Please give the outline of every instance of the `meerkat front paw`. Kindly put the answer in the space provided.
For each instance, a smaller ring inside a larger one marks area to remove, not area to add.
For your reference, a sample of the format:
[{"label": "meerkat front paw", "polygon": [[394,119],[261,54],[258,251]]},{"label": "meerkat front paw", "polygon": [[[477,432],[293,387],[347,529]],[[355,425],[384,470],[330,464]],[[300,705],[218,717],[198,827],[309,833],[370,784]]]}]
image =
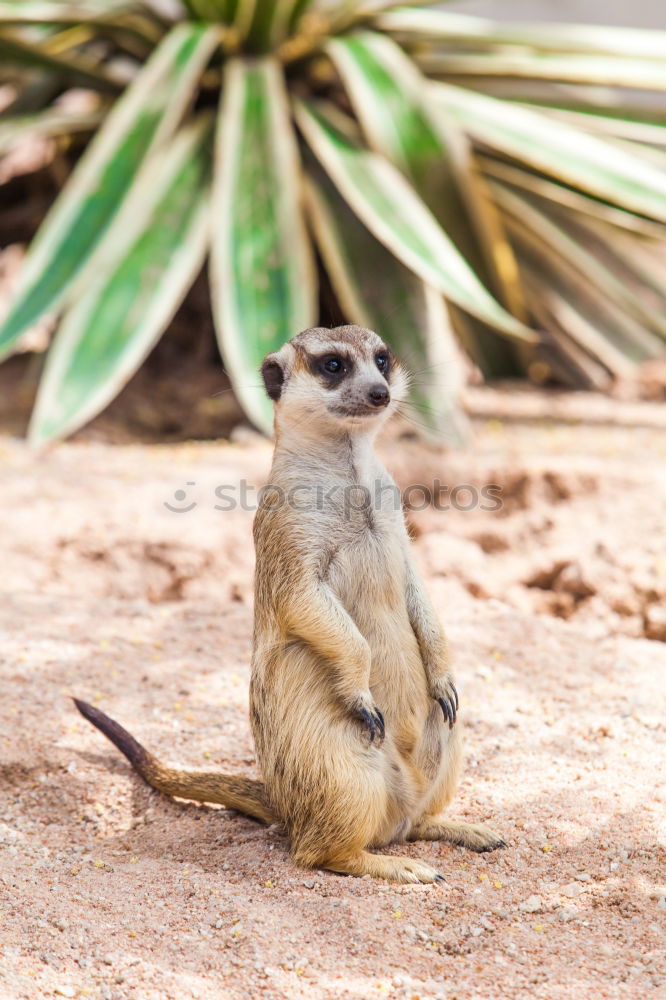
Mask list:
[{"label": "meerkat front paw", "polygon": [[385,723],[384,718],[381,712],[374,704],[369,691],[361,694],[356,698],[350,707],[353,715],[361,722],[363,729],[372,744],[377,737],[378,744],[382,742],[385,736]]},{"label": "meerkat front paw", "polygon": [[451,675],[447,673],[434,681],[432,686],[431,695],[439,704],[450,729],[456,722],[459,703],[458,695]]}]

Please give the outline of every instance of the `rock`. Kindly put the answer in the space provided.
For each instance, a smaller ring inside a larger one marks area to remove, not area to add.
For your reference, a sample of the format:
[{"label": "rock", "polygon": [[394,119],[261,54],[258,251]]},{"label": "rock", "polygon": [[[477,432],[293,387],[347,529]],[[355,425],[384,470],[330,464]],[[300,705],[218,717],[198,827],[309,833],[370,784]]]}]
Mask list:
[{"label": "rock", "polygon": [[562,887],[561,892],[564,895],[570,898],[574,898],[578,896],[583,892],[583,886],[576,882],[572,882]]},{"label": "rock", "polygon": [[589,882],[593,880],[590,874],[585,872],[581,872],[583,873],[578,873],[575,877],[577,881],[584,882]]},{"label": "rock", "polygon": [[313,889],[315,885],[314,881],[310,880],[306,880],[303,884],[307,889]]},{"label": "rock", "polygon": [[56,986],[54,989],[54,993],[59,996],[65,997],[72,998],[76,996],[76,991],[74,987],[70,985],[64,985],[62,986]]},{"label": "rock", "polygon": [[527,913],[532,913],[539,912],[542,908],[543,905],[540,897],[536,895],[532,895],[520,904],[519,905],[520,910]]},{"label": "rock", "polygon": [[563,567],[554,582],[553,589],[570,594],[575,599],[580,600],[590,596],[596,593],[596,589],[590,581],[584,578],[582,567],[578,562],[574,561]]},{"label": "rock", "polygon": [[648,639],[666,642],[666,608],[660,606],[655,604],[647,608],[645,615],[645,634]]}]

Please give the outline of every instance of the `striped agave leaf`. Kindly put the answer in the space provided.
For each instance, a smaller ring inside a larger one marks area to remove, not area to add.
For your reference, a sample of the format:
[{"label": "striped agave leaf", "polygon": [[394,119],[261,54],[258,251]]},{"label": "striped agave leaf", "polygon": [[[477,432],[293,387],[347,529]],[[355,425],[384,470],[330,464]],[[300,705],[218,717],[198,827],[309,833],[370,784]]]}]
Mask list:
[{"label": "striped agave leaf", "polygon": [[[615,375],[623,377],[630,375],[633,364],[654,355],[660,349],[658,340],[628,313],[617,309],[609,299],[603,288],[589,279],[585,271],[578,270],[567,260],[562,258],[542,237],[541,228],[533,229],[534,217],[527,212],[506,215],[510,231],[515,240],[522,266],[530,268],[533,274],[533,287],[540,285],[544,297],[548,289],[554,290],[563,301],[558,310],[560,316],[578,317],[570,329],[581,332],[580,345],[593,356],[597,358]],[[578,259],[586,262],[592,256],[581,250]],[[547,274],[548,281],[542,277]]]},{"label": "striped agave leaf", "polygon": [[73,280],[83,268],[90,274],[95,268],[94,252],[129,189],[145,156],[172,134],[191,97],[201,71],[217,43],[217,30],[198,24],[177,26],[161,44],[144,70],[111,111],[42,225],[30,248],[13,308],[0,327],[0,356],[9,350],[21,334],[45,312],[57,308],[64,300]]},{"label": "striped agave leaf", "polygon": [[100,411],[117,393],[137,369],[167,325],[204,261],[209,235],[208,191],[211,170],[210,155],[211,123],[208,117],[180,131],[166,150],[154,153],[145,165],[99,250],[99,272],[94,278],[76,283],[76,303],[65,314],[49,354],[31,423],[30,438],[34,445],[70,433]]},{"label": "striped agave leaf", "polygon": [[70,3],[60,3],[43,0],[24,0],[20,3],[12,2],[0,2],[0,23],[23,24],[79,24],[87,17],[93,19],[117,16],[128,6],[121,0],[113,0],[103,3],[86,3],[81,0]]},{"label": "striped agave leaf", "polygon": [[[526,314],[515,257],[485,183],[475,163],[468,139],[457,124],[440,113],[433,115],[425,97],[426,82],[414,64],[392,40],[375,32],[361,31],[328,42],[328,49],[345,84],[351,103],[373,149],[387,157],[404,172],[444,230],[484,284],[513,315],[524,321]],[[478,319],[464,318],[454,309],[455,325],[465,322],[476,342],[484,341],[486,350],[491,349],[495,334]],[[496,345],[500,355],[509,350],[508,345]]]},{"label": "striped agave leaf", "polygon": [[[515,374],[543,358],[555,373],[598,388],[663,350],[666,255],[666,133],[657,96],[665,90],[666,33],[580,26],[502,24],[434,9],[420,0],[68,0],[0,1],[1,84],[0,153],[13,149],[20,138],[51,134],[69,159],[68,136],[97,131],[32,243],[15,301],[0,328],[0,355],[43,315],[65,309],[31,430],[36,442],[68,431],[118,389],[166,323],[204,251],[205,228],[197,206],[208,197],[214,322],[226,367],[248,415],[263,429],[270,425],[269,407],[255,384],[260,357],[318,318],[315,264],[304,221],[306,208],[323,267],[348,318],[377,327],[429,382],[411,387],[415,417],[439,429],[455,426],[447,384],[453,333],[488,375]],[[211,196],[196,170],[211,154],[187,126],[214,102],[219,106]],[[64,95],[74,83],[98,95],[101,122],[72,112]],[[150,253],[155,261],[154,281],[134,289],[128,268],[148,276]],[[163,209],[183,236],[182,252],[161,224]],[[181,178],[182,200],[160,168],[160,158]],[[161,178],[141,209],[136,197],[151,176]],[[306,185],[301,182],[298,142],[308,163]],[[126,307],[126,316],[114,313],[113,298]],[[527,324],[543,326],[537,339]]]},{"label": "striped agave leaf", "polygon": [[489,181],[497,179],[512,188],[533,194],[546,201],[572,211],[576,214],[605,221],[616,227],[657,240],[666,238],[666,226],[624,209],[609,205],[581,192],[534,173],[524,167],[514,165],[487,155],[479,155],[479,161],[484,174]]},{"label": "striped agave leaf", "polygon": [[347,137],[328,120],[322,107],[300,102],[296,110],[297,120],[311,148],[349,205],[378,240],[409,268],[451,300],[508,335],[529,343],[534,339],[532,333],[501,307],[487,291],[423,202],[398,170],[384,159],[351,143]]},{"label": "striped agave leaf", "polygon": [[451,443],[462,444],[469,436],[468,425],[457,404],[461,383],[458,354],[445,304],[441,294],[427,285],[393,256],[368,230],[352,211],[320,167],[314,163],[309,165],[306,187],[306,200],[317,244],[338,299],[346,315],[352,322],[379,331],[412,373],[408,419]]},{"label": "striped agave leaf", "polygon": [[38,39],[30,40],[26,39],[20,34],[8,28],[0,28],[0,56],[21,65],[37,67],[62,74],[66,78],[82,86],[89,86],[96,90],[115,94],[122,90],[124,80],[111,70],[99,66],[98,61],[72,53],[60,53],[52,51],[46,43]]},{"label": "striped agave leaf", "polygon": [[104,118],[104,111],[99,110],[77,113],[65,112],[54,109],[48,110],[34,114],[0,118],[0,156],[19,145],[25,136],[33,136],[49,137],[93,131]]},{"label": "striped agave leaf", "polygon": [[544,249],[552,254],[553,265],[557,268],[563,268],[570,274],[597,288],[605,301],[620,315],[624,313],[633,318],[634,325],[639,324],[636,336],[636,348],[642,345],[647,358],[660,346],[649,331],[652,327],[656,332],[664,332],[664,320],[654,315],[627,284],[619,279],[595,250],[588,248],[585,241],[575,237],[575,229],[571,230],[556,211],[548,211],[538,207],[529,199],[495,185],[493,190],[498,201],[509,215],[521,221],[523,225],[531,230]]},{"label": "striped agave leaf", "polygon": [[431,83],[428,88],[432,97],[448,114],[452,114],[478,143],[524,162],[535,168],[620,206],[666,223],[666,174],[642,157],[596,137],[582,132],[535,110],[514,106],[491,97],[448,84]]},{"label": "striped agave leaf", "polygon": [[282,72],[273,57],[250,61],[232,60],[227,63],[217,131],[211,269],[214,316],[220,348],[237,394],[251,418],[261,428],[270,429],[273,414],[264,393],[257,388],[258,369],[264,355],[278,348],[296,332],[315,323],[317,311],[317,288],[313,257],[300,210],[299,162]]},{"label": "striped agave leaf", "polygon": [[454,47],[470,48],[523,47],[538,51],[605,53],[661,61],[666,50],[666,31],[612,26],[557,23],[537,25],[533,24],[507,23],[445,11],[429,9],[425,5],[420,9],[409,10],[404,7],[383,13],[375,22],[377,27],[406,41],[413,40],[427,46],[441,40]]},{"label": "striped agave leaf", "polygon": [[609,81],[622,81],[622,87],[660,91],[666,90],[666,67],[663,63],[642,59],[631,59],[603,56],[553,55],[535,54],[528,51],[515,53],[491,53],[453,54],[449,52],[426,54],[419,59],[419,64],[424,72],[435,76],[443,74],[450,78],[484,77],[511,78],[526,78],[531,81],[540,80],[607,86]]}]

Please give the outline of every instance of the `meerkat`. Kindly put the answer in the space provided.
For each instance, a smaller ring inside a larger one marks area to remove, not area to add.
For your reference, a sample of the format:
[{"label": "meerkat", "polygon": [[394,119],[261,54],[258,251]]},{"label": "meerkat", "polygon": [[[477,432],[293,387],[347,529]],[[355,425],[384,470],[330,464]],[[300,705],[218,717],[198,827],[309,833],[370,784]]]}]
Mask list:
[{"label": "meerkat", "polygon": [[414,858],[375,853],[385,845],[412,840],[439,840],[483,852],[507,845],[486,826],[449,819],[443,814],[454,794],[461,766],[461,729],[446,637],[411,560],[409,539],[396,485],[372,449],[377,432],[405,393],[408,377],[388,347],[375,332],[355,326],[307,329],[265,359],[260,372],[275,411],[275,451],[269,480],[253,522],[256,552],[255,615],[250,687],[250,719],[263,781],[204,772],[177,771],[162,765],[114,721],[92,706],[76,700],[79,711],[115,744],[150,785],[169,795],[223,805],[287,831],[294,861],[303,866],[402,882],[435,882],[443,878],[433,867]]}]

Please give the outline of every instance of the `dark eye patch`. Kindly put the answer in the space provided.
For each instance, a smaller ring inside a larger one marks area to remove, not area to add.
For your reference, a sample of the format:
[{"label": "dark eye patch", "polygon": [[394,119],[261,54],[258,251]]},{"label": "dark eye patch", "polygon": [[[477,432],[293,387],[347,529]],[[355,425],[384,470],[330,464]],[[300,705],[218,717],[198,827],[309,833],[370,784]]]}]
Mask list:
[{"label": "dark eye patch", "polygon": [[327,387],[334,388],[343,380],[351,374],[354,368],[354,363],[349,356],[335,352],[328,352],[321,355],[308,355],[308,363],[312,374],[322,379]]},{"label": "dark eye patch", "polygon": [[391,369],[392,360],[390,352],[385,349],[380,349],[375,355],[375,363],[379,371],[387,380]]}]

